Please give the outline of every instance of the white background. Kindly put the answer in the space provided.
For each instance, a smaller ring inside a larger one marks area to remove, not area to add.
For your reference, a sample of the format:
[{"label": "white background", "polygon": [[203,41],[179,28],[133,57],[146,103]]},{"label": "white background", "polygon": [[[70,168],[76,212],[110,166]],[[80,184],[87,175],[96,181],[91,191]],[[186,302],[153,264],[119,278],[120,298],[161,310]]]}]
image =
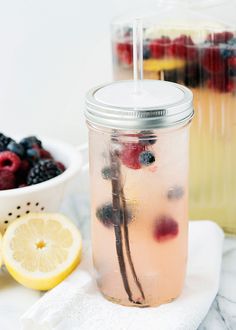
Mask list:
[{"label": "white background", "polygon": [[109,38],[109,25],[112,17],[140,4],[147,4],[153,2],[149,0],[42,0],[0,0],[0,131],[14,135],[31,133],[57,137],[78,144],[84,142],[87,136],[85,123],[83,115],[84,103],[84,93],[93,86],[111,80],[111,54]]},{"label": "white background", "polygon": [[20,134],[37,134],[57,137],[78,144],[86,141],[87,133],[83,113],[85,92],[92,86],[111,80],[111,54],[109,38],[109,25],[112,18],[132,8],[145,5],[147,7],[156,2],[152,0],[0,0],[0,131],[13,135]]}]

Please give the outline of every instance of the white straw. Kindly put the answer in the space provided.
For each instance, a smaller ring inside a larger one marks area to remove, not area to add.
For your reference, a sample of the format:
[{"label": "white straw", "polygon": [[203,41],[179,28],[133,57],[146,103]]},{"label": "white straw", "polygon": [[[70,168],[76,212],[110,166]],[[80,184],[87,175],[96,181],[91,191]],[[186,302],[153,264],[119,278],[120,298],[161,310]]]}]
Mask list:
[{"label": "white straw", "polygon": [[140,82],[143,78],[143,28],[142,19],[137,17],[134,21],[133,26],[133,79],[135,83],[134,85],[135,91],[135,93],[140,93],[141,89],[141,85]]}]

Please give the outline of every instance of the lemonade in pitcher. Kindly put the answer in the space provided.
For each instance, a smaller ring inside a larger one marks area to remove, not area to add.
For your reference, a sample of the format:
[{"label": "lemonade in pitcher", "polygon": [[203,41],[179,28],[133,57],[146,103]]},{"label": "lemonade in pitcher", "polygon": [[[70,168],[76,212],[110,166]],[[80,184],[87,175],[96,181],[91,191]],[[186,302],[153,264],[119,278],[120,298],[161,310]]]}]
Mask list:
[{"label": "lemonade in pitcher", "polygon": [[[219,223],[227,233],[236,234],[236,177],[235,173],[236,163],[236,25],[236,17],[233,23],[222,19],[215,14],[216,9],[222,13],[222,18],[230,13],[225,0],[221,1],[222,7],[214,1],[188,1],[168,0],[164,2],[159,0],[162,5],[154,14],[143,16],[144,27],[143,66],[145,79],[160,79],[179,83],[191,88],[194,95],[194,106],[196,117],[191,128],[190,149],[190,219],[212,219]],[[132,75],[132,64],[133,60],[132,45],[132,29],[131,18],[127,16],[114,21],[112,27],[112,37],[114,72],[115,79],[129,79]]]}]

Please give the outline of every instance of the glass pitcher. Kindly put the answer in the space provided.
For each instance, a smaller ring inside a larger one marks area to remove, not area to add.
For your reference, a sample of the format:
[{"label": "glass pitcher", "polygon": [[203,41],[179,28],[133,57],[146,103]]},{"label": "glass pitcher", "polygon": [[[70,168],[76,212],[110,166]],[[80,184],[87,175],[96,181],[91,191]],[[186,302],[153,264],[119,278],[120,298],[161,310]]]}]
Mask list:
[{"label": "glass pitcher", "polygon": [[[212,219],[219,223],[227,233],[236,234],[236,177],[235,173],[236,163],[236,26],[236,1],[201,1],[164,0],[166,1],[157,1],[157,6],[151,10],[137,14],[143,18],[144,26],[144,41],[143,56],[144,78],[166,80],[183,84],[193,90],[196,115],[191,131],[190,147],[190,219]],[[132,22],[136,13],[115,19],[112,25],[112,35],[114,75],[116,79],[129,79],[132,75]]]}]

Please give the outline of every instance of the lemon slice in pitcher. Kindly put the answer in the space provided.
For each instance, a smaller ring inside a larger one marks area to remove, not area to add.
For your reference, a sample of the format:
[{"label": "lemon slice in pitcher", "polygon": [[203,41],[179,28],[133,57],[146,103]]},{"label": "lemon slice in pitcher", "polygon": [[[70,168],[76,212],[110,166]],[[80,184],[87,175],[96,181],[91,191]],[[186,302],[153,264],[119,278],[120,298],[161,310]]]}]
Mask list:
[{"label": "lemon slice in pitcher", "polygon": [[39,290],[47,290],[52,288],[62,281],[66,276],[70,274],[79,263],[81,258],[82,246],[82,241],[80,233],[74,224],[63,215],[56,213],[32,213],[23,216],[11,224],[8,228],[4,236],[2,245],[3,257],[6,266],[9,272],[18,282],[27,287]]}]

